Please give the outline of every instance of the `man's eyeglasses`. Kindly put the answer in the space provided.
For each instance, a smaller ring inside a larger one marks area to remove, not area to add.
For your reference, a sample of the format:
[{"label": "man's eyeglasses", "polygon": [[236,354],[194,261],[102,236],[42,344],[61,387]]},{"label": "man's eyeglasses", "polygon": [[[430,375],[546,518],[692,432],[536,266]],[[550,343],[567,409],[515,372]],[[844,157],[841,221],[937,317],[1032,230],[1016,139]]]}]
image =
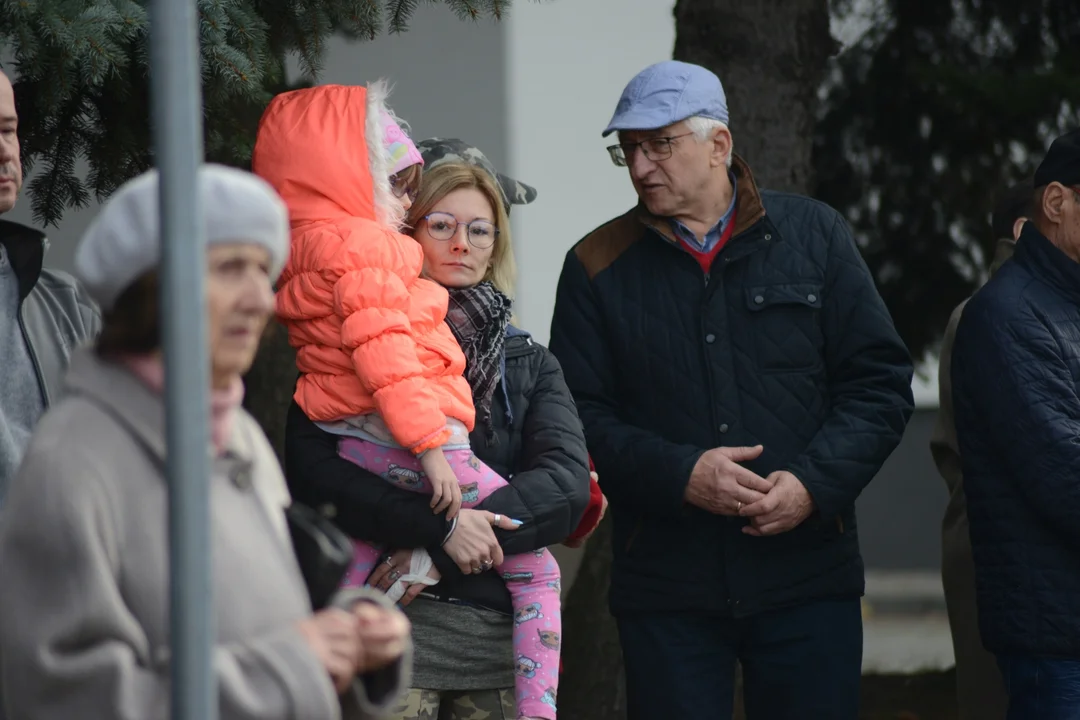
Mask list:
[{"label": "man's eyeglasses", "polygon": [[395,197],[401,198],[407,195],[411,201],[415,201],[418,193],[416,187],[409,187],[409,184],[396,174],[390,176],[390,188]]},{"label": "man's eyeglasses", "polygon": [[672,145],[675,140],[691,135],[692,131],[677,136],[650,138],[637,143],[622,143],[606,147],[615,166],[624,167],[628,165],[628,157],[632,155],[636,148],[640,148],[646,158],[654,162],[665,160],[671,157],[673,152]]},{"label": "man's eyeglasses", "polygon": [[452,239],[460,226],[464,226],[469,244],[478,249],[485,249],[491,247],[499,234],[499,230],[490,222],[483,220],[475,220],[469,223],[459,222],[451,213],[435,212],[424,216],[427,226],[427,232],[433,238],[440,241],[448,241]]}]

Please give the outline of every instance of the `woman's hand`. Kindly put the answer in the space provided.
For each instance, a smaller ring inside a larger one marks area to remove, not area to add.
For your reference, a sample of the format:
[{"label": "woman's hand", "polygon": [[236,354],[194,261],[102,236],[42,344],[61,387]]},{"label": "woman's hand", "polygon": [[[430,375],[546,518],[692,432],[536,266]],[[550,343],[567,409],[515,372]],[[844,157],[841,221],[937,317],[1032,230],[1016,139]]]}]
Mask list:
[{"label": "woman's hand", "polygon": [[[401,575],[409,572],[412,562],[414,550],[397,550],[387,559],[380,563],[368,578],[367,583],[371,586],[387,593]],[[407,606],[428,586],[420,582],[410,584],[404,594],[398,602],[403,607]],[[441,579],[441,574],[433,564],[426,575],[437,582]]]},{"label": "woman's hand", "polygon": [[446,511],[446,517],[451,520],[458,514],[462,500],[460,484],[441,447],[437,447],[427,451],[420,458],[421,466],[433,488],[431,506],[436,514]]},{"label": "woman's hand", "polygon": [[331,607],[299,622],[297,628],[330,676],[335,687],[339,693],[344,692],[357,672],[358,663],[361,658],[361,641],[357,618],[351,613]]},{"label": "woman's hand", "polygon": [[496,526],[506,530],[515,530],[521,525],[520,521],[513,520],[502,515],[497,515],[486,511],[463,509],[459,514],[456,527],[442,546],[445,551],[464,573],[478,574],[502,563],[504,556],[492,528]]},{"label": "woman's hand", "polygon": [[360,651],[356,669],[357,674],[378,670],[388,666],[400,659],[409,642],[411,626],[405,614],[396,609],[382,607],[371,602],[359,602],[353,609],[353,615],[358,630]]}]

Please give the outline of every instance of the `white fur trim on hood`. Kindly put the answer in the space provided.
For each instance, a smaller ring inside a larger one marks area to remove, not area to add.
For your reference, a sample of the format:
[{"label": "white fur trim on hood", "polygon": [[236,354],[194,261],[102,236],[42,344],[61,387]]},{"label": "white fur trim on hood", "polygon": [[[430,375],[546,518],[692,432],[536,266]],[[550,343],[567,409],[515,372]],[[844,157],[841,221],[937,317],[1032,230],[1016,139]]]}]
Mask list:
[{"label": "white fur trim on hood", "polygon": [[367,86],[365,124],[365,135],[374,192],[374,203],[377,219],[395,230],[402,230],[406,213],[402,199],[395,196],[391,190],[389,178],[391,171],[390,157],[384,143],[383,112],[391,115],[386,102],[390,90],[387,80],[380,79]]}]

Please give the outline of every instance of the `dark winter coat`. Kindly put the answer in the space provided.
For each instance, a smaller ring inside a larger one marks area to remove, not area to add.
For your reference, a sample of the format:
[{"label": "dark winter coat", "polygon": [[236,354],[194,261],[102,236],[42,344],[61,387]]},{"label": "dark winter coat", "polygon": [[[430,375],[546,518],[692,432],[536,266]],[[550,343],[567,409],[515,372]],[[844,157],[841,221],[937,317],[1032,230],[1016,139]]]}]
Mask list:
[{"label": "dark winter coat", "polygon": [[[738,616],[821,598],[860,595],[864,582],[855,521],[855,500],[898,444],[912,410],[912,363],[843,218],[827,205],[802,196],[758,190],[748,167],[736,158],[737,204],[733,237],[716,256],[708,274],[673,236],[668,222],[638,208],[590,233],[567,254],[558,288],[551,343],[579,409],[602,488],[611,501],[615,537],[611,602],[613,610],[692,610],[729,612]],[[750,446],[762,443],[765,452],[747,467],[764,477],[777,470],[789,470],[807,487],[817,510],[797,528],[768,538],[743,534],[747,520],[710,514],[683,501],[691,471],[705,450],[721,446]]]},{"label": "dark winter coat", "polygon": [[1055,247],[1030,222],[1025,224],[1014,255],[966,305],[956,333],[951,372],[956,423],[974,558],[981,638],[990,652],[1080,658],[1080,362],[1080,265]]},{"label": "dark winter coat", "polygon": [[[524,522],[516,531],[495,530],[505,554],[525,553],[564,541],[578,525],[589,499],[588,457],[578,415],[556,358],[527,334],[511,327],[506,341],[500,392],[496,392],[492,412],[496,434],[495,442],[489,443],[481,426],[471,435],[473,453],[510,483],[492,494],[477,507]],[[401,489],[337,456],[337,437],[321,430],[293,403],[289,410],[286,429],[285,466],[291,493],[299,501],[325,509],[350,536],[398,549],[426,547],[443,577],[433,592],[442,597],[462,600],[503,612],[511,612],[510,596],[498,574],[464,575],[440,547],[449,527],[443,515],[432,514],[428,496]]]}]

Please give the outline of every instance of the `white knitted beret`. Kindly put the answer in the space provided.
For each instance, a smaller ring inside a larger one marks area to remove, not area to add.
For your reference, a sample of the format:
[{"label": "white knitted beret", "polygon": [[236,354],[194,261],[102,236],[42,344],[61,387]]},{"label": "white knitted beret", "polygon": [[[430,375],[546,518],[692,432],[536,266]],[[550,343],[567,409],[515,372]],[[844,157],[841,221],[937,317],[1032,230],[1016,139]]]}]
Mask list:
[{"label": "white knitted beret", "polygon": [[[75,273],[102,310],[110,310],[117,299],[138,277],[159,265],[161,242],[159,208],[158,171],[153,169],[123,184],[108,200],[82,237],[75,255]],[[271,186],[264,180],[250,173],[218,164],[204,164],[199,169],[197,178],[207,243],[249,242],[265,247],[272,257],[271,279],[275,282],[288,257],[290,233],[286,206]]]}]

